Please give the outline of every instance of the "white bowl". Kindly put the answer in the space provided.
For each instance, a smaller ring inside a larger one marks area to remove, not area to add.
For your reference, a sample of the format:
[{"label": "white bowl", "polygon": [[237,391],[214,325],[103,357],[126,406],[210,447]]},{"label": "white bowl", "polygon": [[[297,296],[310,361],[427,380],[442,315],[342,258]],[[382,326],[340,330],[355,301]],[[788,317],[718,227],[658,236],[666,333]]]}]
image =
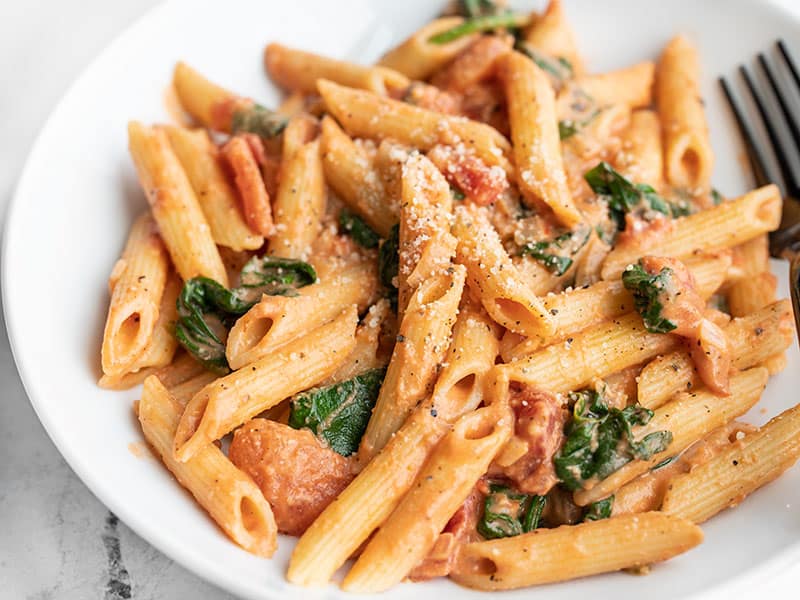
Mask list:
[{"label": "white bowl", "polygon": [[[155,459],[138,457],[128,446],[142,439],[130,406],[139,391],[111,392],[97,388],[100,337],[107,307],[107,277],[123,246],[132,218],[146,206],[125,147],[127,120],[166,121],[163,97],[175,60],[185,59],[213,80],[273,105],[280,97],[264,76],[261,59],[265,44],[273,40],[327,54],[368,62],[437,13],[441,3],[418,0],[398,2],[295,0],[288,2],[229,1],[224,3],[175,0],[152,10],[101,54],[71,88],[48,121],[31,154],[8,213],[3,260],[3,298],[10,339],[21,377],[40,420],[67,461],[92,491],[138,533],[177,562],[225,589],[252,599],[309,597],[312,592],[288,585],[283,576],[294,541],[281,537],[279,553],[270,561],[253,557],[232,544]],[[591,70],[601,71],[654,57],[673,33],[685,32],[699,44],[705,72],[704,89],[717,161],[714,182],[725,194],[736,195],[752,185],[741,165],[742,146],[713,79],[783,37],[800,57],[800,29],[794,18],[758,1],[573,1],[566,4]],[[663,600],[732,588],[742,577],[759,578],[800,555],[800,470],[796,469],[704,526],[707,540],[697,549],[655,568],[648,578],[617,574],[508,593],[507,598],[618,598]],[[793,344],[787,369],[773,380],[750,420],[759,423],[799,400],[800,358]],[[444,580],[396,587],[387,598],[485,597]],[[332,586],[313,595],[321,597],[344,597]]]}]

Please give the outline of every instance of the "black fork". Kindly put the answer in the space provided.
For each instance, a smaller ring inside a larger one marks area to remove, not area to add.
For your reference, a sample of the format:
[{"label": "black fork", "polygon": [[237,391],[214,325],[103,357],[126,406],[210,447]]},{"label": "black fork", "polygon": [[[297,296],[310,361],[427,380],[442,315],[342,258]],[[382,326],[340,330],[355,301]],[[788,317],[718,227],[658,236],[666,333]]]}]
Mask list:
[{"label": "black fork", "polygon": [[[740,66],[739,71],[757,109],[776,159],[770,160],[747,117],[734,96],[730,86],[724,77],[719,79],[724,94],[732,110],[744,141],[747,153],[757,185],[761,186],[775,182],[780,188],[784,199],[782,219],[778,229],[770,234],[770,252],[772,256],[790,260],[790,286],[797,330],[800,332],[800,180],[792,167],[790,156],[800,156],[800,111],[794,111],[790,105],[790,100],[778,80],[774,66],[763,53],[756,58],[769,84],[769,93],[759,89],[746,66]],[[800,91],[800,73],[784,42],[779,40],[776,47],[792,78],[794,84]],[[779,111],[770,110],[766,100],[767,93],[771,94],[779,107]],[[787,128],[793,141],[789,144],[784,142],[778,132]]]}]

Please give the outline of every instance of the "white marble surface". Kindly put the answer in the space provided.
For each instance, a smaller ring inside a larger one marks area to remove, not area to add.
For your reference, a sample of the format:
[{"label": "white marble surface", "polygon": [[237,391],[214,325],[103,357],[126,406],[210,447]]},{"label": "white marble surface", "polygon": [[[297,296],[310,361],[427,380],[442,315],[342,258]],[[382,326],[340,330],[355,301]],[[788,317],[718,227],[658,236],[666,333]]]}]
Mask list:
[{"label": "white marble surface", "polygon": [[[3,325],[0,329],[0,533],[0,599],[60,600],[101,598],[105,600],[191,598],[199,600],[232,598],[169,560],[117,520],[73,474],[42,429],[26,397],[14,367]],[[0,4],[0,109],[3,124],[0,139],[0,208],[4,211],[27,153],[46,117],[67,87],[89,61],[124,28],[154,4],[156,0],[27,0],[23,1],[3,0]],[[747,597],[796,597],[795,582],[800,575],[800,566],[748,592]],[[800,15],[799,0],[772,0],[793,9]]]}]

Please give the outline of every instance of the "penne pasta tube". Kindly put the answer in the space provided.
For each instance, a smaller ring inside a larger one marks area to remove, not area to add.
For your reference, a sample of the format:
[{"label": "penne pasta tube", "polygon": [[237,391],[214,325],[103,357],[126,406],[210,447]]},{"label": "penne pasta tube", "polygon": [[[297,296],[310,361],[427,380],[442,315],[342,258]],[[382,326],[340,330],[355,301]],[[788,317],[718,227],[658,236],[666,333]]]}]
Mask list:
[{"label": "penne pasta tube", "polygon": [[152,333],[144,349],[131,366],[129,371],[115,376],[103,375],[98,382],[98,387],[117,390],[128,389],[142,383],[148,376],[156,373],[170,364],[178,347],[178,343],[173,333],[174,322],[177,318],[177,311],[176,302],[182,286],[182,281],[172,272],[167,281],[161,299],[157,321]]},{"label": "penne pasta tube", "polygon": [[300,538],[293,551],[286,577],[292,583],[304,586],[319,586],[328,584],[332,576],[372,533],[389,516],[412,485],[417,473],[432,449],[450,428],[447,421],[433,416],[427,404],[417,408],[403,426],[390,440],[384,449],[371,460],[343,492],[325,509]]},{"label": "penne pasta tube", "polygon": [[573,336],[564,343],[549,346],[509,364],[499,365],[494,369],[500,377],[498,381],[503,385],[513,382],[529,385],[555,393],[578,390],[588,385],[593,381],[642,362],[675,348],[679,342],[675,336],[646,332],[638,313],[630,313],[611,321],[601,323]]},{"label": "penne pasta tube", "polygon": [[732,248],[733,259],[729,275],[729,279],[733,281],[737,281],[744,278],[752,277],[769,270],[769,235],[763,234]]},{"label": "penne pasta tube", "polygon": [[462,547],[459,557],[457,570],[450,576],[459,584],[482,590],[505,590],[572,579],[601,573],[645,566],[671,558],[699,544],[704,539],[702,530],[687,520],[657,512],[648,512],[558,527],[554,529],[540,529],[514,537],[468,544]]},{"label": "penne pasta tube", "polygon": [[739,504],[745,497],[778,477],[800,459],[800,405],[785,411],[771,420],[757,431],[746,436],[706,463],[673,480],[665,496],[662,508],[663,512],[685,518],[696,523],[702,523],[726,508]]},{"label": "penne pasta tube", "polygon": [[576,504],[584,506],[607,497],[616,490],[670,456],[677,454],[708,433],[747,412],[759,399],[768,379],[767,369],[758,367],[732,375],[730,382],[731,388],[730,396],[718,396],[706,389],[682,393],[666,404],[658,408],[648,424],[635,432],[639,437],[655,431],[666,430],[672,432],[672,441],[664,451],[653,455],[649,460],[632,460],[592,487],[576,491],[573,497]]},{"label": "penne pasta tube", "polygon": [[347,61],[338,60],[292,48],[276,43],[271,43],[265,48],[264,59],[266,69],[270,77],[280,86],[291,91],[299,91],[306,94],[315,94],[317,90],[316,84],[318,79],[327,79],[349,87],[364,89],[383,95],[395,91],[404,90],[410,83],[408,78],[401,73],[390,68],[378,66],[364,66]]},{"label": "penne pasta tube", "polygon": [[479,34],[464,35],[448,43],[442,44],[431,43],[429,38],[459,25],[465,21],[460,17],[446,17],[434,20],[422,27],[401,44],[384,55],[378,62],[378,66],[387,67],[403,74],[411,80],[424,80],[453,59],[478,38]]},{"label": "penne pasta tube", "polygon": [[766,232],[775,230],[780,224],[782,200],[778,188],[772,184],[750,192],[734,200],[723,203],[715,207],[675,220],[671,227],[658,236],[647,236],[646,248],[635,244],[618,245],[606,258],[602,270],[602,279],[614,279],[619,277],[625,268],[643,255],[668,256],[682,259],[699,250],[709,252],[735,246]]},{"label": "penne pasta tube", "polygon": [[163,130],[146,127],[137,122],[130,122],[128,126],[129,149],[136,168],[141,186],[147,196],[158,230],[179,275],[185,280],[198,276],[208,277],[227,287],[227,274],[199,203],[188,178],[173,150]]},{"label": "penne pasta tube", "polygon": [[[737,369],[746,369],[760,364],[771,357],[783,352],[792,343],[794,328],[790,300],[782,300],[752,313],[745,317],[736,318],[723,328],[729,344],[732,360],[732,366]],[[645,407],[653,409],[662,405],[674,394],[680,391],[691,390],[701,383],[695,368],[694,362],[684,349],[657,358],[643,368],[638,380],[638,402]]]},{"label": "penne pasta tube", "polygon": [[546,336],[553,333],[554,327],[551,317],[545,310],[541,299],[534,294],[502,246],[501,240],[482,209],[472,206],[458,206],[456,210],[452,232],[458,240],[457,261],[466,266],[470,286],[479,297],[488,314],[499,324],[513,331],[530,336]]},{"label": "penne pasta tube", "polygon": [[656,90],[656,102],[662,123],[666,179],[672,186],[702,193],[709,190],[714,158],[709,139],[708,129],[700,87],[700,68],[696,48],[684,36],[677,36],[671,40],[662,53],[657,67]]},{"label": "penne pasta tube", "polygon": [[384,238],[388,237],[392,226],[398,222],[399,205],[390,198],[386,198],[380,177],[366,155],[336,123],[332,118],[327,116],[322,119],[321,130],[321,144],[322,160],[326,182],[349,207],[366,221],[368,225]]},{"label": "penne pasta tube", "polygon": [[508,406],[496,403],[467,414],[459,419],[436,447],[417,476],[414,485],[369,542],[343,581],[342,587],[345,591],[363,593],[384,591],[401,581],[430,551],[450,518],[458,509],[487,470],[491,461],[512,435],[514,417]]},{"label": "penne pasta tube", "polygon": [[260,359],[287,343],[333,319],[349,306],[356,304],[358,312],[364,311],[377,292],[378,283],[373,264],[361,262],[333,272],[321,282],[298,289],[296,296],[276,296],[264,295],[259,303],[237,320],[229,333],[226,346],[226,356],[231,369],[239,369]]},{"label": "penne pasta tube", "polygon": [[742,279],[732,283],[727,293],[728,307],[731,315],[737,317],[749,314],[775,301],[777,288],[777,277],[769,271],[762,272]]},{"label": "penne pasta tube", "polygon": [[564,59],[568,61],[574,74],[579,75],[583,73],[584,67],[576,42],[574,32],[569,24],[563,9],[562,0],[550,0],[547,9],[541,16],[533,19],[531,24],[524,32],[525,41],[538,50],[550,56]]},{"label": "penne pasta tube", "polygon": [[657,189],[661,186],[663,178],[663,161],[661,141],[661,126],[658,116],[654,111],[645,109],[632,112],[628,127],[622,132],[622,145],[615,162],[618,169],[623,175],[634,181],[645,182]]},{"label": "penne pasta tube", "polygon": [[[577,288],[558,294],[549,294],[541,299],[546,311],[550,314],[555,328],[553,335],[547,338],[536,337],[524,338],[504,352],[505,363],[516,360],[543,347],[563,340],[568,336],[605,320],[621,316],[635,309],[633,299],[620,280],[601,281],[584,288]],[[724,281],[725,273],[730,262],[730,254],[720,253],[686,260],[686,265],[695,277],[698,292],[702,298],[709,298]]]},{"label": "penne pasta tube", "polygon": [[500,57],[496,63],[499,78],[504,87],[508,108],[514,157],[517,171],[517,181],[527,206],[548,207],[563,226],[572,227],[582,221],[582,216],[575,205],[568,187],[563,165],[554,94],[547,76],[532,60],[517,52],[510,52]]},{"label": "penne pasta tube", "polygon": [[575,80],[573,85],[577,87],[593,99],[598,106],[621,104],[634,108],[648,107],[652,101],[652,91],[654,79],[655,65],[651,62],[647,61],[621,69],[597,75],[585,75]]},{"label": "penne pasta tube", "polygon": [[211,231],[212,237],[217,244],[237,251],[259,249],[263,244],[263,237],[252,230],[246,222],[240,208],[236,190],[231,186],[220,162],[218,149],[212,142],[207,132],[201,129],[193,130],[169,125],[163,127],[169,139],[170,144],[188,177]]},{"label": "penne pasta tube", "polygon": [[497,327],[482,309],[468,305],[462,306],[453,329],[452,341],[431,396],[431,403],[438,416],[447,421],[454,421],[458,416],[476,408],[484,398],[484,388],[490,372],[495,363],[498,351]]},{"label": "penne pasta tube", "polygon": [[444,177],[431,161],[422,155],[416,154],[408,158],[402,170],[402,199],[400,213],[398,283],[398,315],[402,315],[414,290],[426,280],[452,266],[451,261],[455,253],[456,240],[450,233],[450,223],[452,204],[452,195],[448,184]]},{"label": "penne pasta tube", "polygon": [[180,484],[188,490],[232,540],[246,550],[262,557],[271,557],[277,548],[277,529],[271,508],[254,482],[232,464],[219,448],[211,444],[207,445],[188,462],[177,462],[172,455],[172,440],[180,415],[180,406],[156,377],[150,377],[145,381],[142,398],[138,405],[138,417],[145,437]]},{"label": "penne pasta tube", "polygon": [[111,298],[101,346],[101,362],[104,375],[111,377],[119,377],[132,370],[137,359],[145,350],[152,337],[157,324],[169,269],[168,255],[158,234],[155,222],[149,214],[143,214],[133,224],[122,256],[113,268],[110,278]]},{"label": "penne pasta tube", "polygon": [[402,144],[426,151],[439,144],[457,146],[461,144],[488,165],[502,167],[508,174],[513,170],[509,161],[511,148],[507,140],[491,126],[462,117],[450,116],[364,91],[338,85],[326,80],[319,80],[318,87],[327,109],[351,136],[379,139],[392,138]]},{"label": "penne pasta tube", "polygon": [[291,155],[284,154],[286,163],[282,165],[280,181],[273,209],[274,213],[274,232],[269,241],[269,253],[280,257],[302,259],[307,258],[314,240],[319,236],[326,205],[326,190],[319,141],[316,140],[303,145]]},{"label": "penne pasta tube", "polygon": [[359,449],[359,461],[363,463],[382,449],[390,438],[402,425],[417,404],[429,395],[435,382],[438,366],[442,361],[450,344],[452,329],[458,313],[458,308],[465,282],[465,268],[457,265],[447,272],[433,276],[420,284],[411,297],[400,325],[396,344],[378,397]]},{"label": "penne pasta tube", "polygon": [[205,126],[215,128],[216,122],[215,108],[238,97],[235,94],[209,81],[194,69],[185,63],[178,61],[173,74],[173,85],[182,106],[191,116]]},{"label": "penne pasta tube", "polygon": [[197,393],[187,405],[176,431],[173,450],[176,461],[186,462],[208,445],[246,421],[290,396],[313,386],[331,375],[353,349],[357,315],[354,305],[344,311],[334,320],[285,345],[248,366],[216,380]]}]

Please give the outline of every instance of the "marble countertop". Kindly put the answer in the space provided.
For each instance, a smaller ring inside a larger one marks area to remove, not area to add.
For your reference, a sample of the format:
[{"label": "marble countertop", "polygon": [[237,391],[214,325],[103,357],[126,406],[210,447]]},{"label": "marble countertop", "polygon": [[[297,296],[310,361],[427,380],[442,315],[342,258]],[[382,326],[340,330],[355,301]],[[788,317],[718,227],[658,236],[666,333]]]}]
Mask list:
[{"label": "marble countertop", "polygon": [[[39,423],[27,399],[14,366],[3,323],[0,327],[0,462],[0,599],[61,600],[100,598],[106,600],[188,598],[203,600],[233,598],[172,562],[125,526],[89,492],[61,457]],[[55,103],[88,62],[125,27],[155,4],[157,0],[28,0],[24,2],[0,1],[0,114],[4,115],[0,151],[0,210],[4,211],[32,142]],[[750,597],[789,597],[800,572],[799,566],[775,580],[763,583]],[[774,0],[800,13],[798,0]]]}]

